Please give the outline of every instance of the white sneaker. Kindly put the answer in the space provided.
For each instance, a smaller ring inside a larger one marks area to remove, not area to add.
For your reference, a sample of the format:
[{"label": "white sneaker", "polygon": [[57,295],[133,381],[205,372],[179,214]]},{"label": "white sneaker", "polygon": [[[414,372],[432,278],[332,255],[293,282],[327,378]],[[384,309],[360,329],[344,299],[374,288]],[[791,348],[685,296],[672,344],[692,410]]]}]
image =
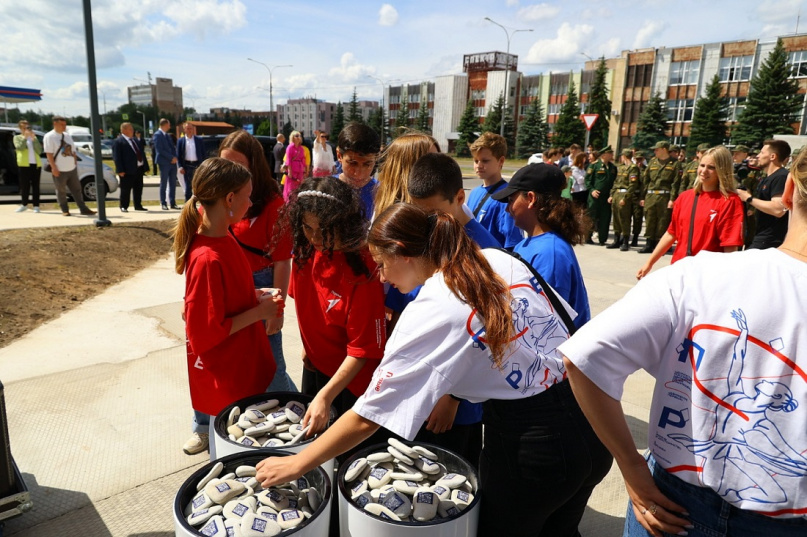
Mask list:
[{"label": "white sneaker", "polygon": [[21,205],[15,210],[16,213],[20,213],[25,211],[27,210],[27,206]]},{"label": "white sneaker", "polygon": [[33,208],[33,212],[36,213],[40,213],[40,207],[36,206]]},{"label": "white sneaker", "polygon": [[197,454],[207,449],[209,445],[209,435],[206,433],[194,433],[190,439],[183,445],[183,450],[185,454],[192,455]]}]

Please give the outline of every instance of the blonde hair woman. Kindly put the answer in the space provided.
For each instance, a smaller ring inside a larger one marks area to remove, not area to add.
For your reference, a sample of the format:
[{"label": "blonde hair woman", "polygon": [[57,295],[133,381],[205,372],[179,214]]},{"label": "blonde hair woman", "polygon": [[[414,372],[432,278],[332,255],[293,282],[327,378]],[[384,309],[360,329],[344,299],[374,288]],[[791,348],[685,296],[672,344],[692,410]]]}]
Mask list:
[{"label": "blonde hair woman", "polygon": [[732,156],[728,149],[723,146],[718,146],[706,151],[700,161],[694,188],[681,194],[675,201],[672,218],[668,229],[655,248],[649,260],[637,273],[637,279],[641,279],[651,271],[653,266],[677,240],[677,245],[671,263],[675,262],[704,250],[716,252],[733,252],[743,245],[743,203],[734,191]]},{"label": "blonde hair woman", "polygon": [[379,184],[375,197],[375,213],[380,214],[387,208],[397,202],[411,203],[407,188],[409,174],[412,167],[421,156],[431,152],[440,152],[439,144],[434,137],[421,132],[411,131],[400,136],[384,149],[380,159],[378,178]]}]

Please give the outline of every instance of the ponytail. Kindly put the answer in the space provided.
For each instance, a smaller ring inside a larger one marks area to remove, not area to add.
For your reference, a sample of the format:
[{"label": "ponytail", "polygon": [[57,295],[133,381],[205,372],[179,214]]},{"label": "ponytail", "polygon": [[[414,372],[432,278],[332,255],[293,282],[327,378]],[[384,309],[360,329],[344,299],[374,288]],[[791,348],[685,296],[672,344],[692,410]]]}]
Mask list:
[{"label": "ponytail", "polygon": [[192,185],[193,195],[189,201],[184,205],[173,232],[173,250],[175,257],[175,269],[178,274],[184,273],[188,249],[202,222],[202,217],[196,206],[197,201],[206,207],[212,207],[231,192],[235,192],[239,190],[250,181],[251,177],[249,170],[240,164],[216,157],[205,160],[195,172]]},{"label": "ponytail", "polygon": [[442,212],[430,214],[418,207],[400,202],[388,208],[376,218],[370,231],[368,242],[373,249],[383,255],[422,258],[441,272],[448,288],[462,301],[474,309],[485,325],[485,338],[497,367],[501,367],[507,347],[513,336],[512,314],[508,284],[494,271],[475,242],[469,238],[461,224],[451,216]]}]

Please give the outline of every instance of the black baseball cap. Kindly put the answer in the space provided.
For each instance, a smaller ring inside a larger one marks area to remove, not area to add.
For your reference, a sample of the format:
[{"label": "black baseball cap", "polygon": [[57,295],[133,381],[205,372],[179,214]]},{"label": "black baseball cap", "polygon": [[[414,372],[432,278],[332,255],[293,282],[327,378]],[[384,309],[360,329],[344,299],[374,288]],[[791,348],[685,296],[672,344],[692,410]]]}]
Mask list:
[{"label": "black baseball cap", "polygon": [[494,200],[501,201],[505,201],[512,193],[519,192],[554,193],[559,194],[566,186],[567,180],[561,169],[554,165],[542,163],[534,163],[526,166],[520,169],[514,174],[506,187],[495,193],[491,196]]}]

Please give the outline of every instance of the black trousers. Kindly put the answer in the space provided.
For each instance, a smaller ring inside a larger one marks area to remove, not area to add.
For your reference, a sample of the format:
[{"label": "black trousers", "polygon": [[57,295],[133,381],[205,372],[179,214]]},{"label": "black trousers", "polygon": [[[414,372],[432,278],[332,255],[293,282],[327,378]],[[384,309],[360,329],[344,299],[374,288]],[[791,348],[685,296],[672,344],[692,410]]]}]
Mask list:
[{"label": "black trousers", "polygon": [[130,201],[130,193],[133,200],[135,208],[142,208],[143,172],[139,171],[133,174],[127,172],[123,177],[119,177],[120,181],[120,207],[128,210]]},{"label": "black trousers", "polygon": [[481,422],[473,424],[463,425],[454,424],[451,429],[443,433],[437,434],[427,430],[425,424],[422,426],[415,439],[416,442],[422,442],[434,444],[461,456],[466,459],[469,464],[477,470],[483,443],[483,427]]},{"label": "black trousers", "polygon": [[35,165],[31,165],[27,167],[19,167],[19,174],[21,201],[22,206],[27,206],[29,199],[29,194],[32,194],[32,203],[34,207],[38,207],[40,203],[40,186],[41,168]]},{"label": "black trousers", "polygon": [[[567,380],[539,394],[526,399],[507,401],[492,400],[483,404],[485,429],[484,447],[480,461],[481,505],[479,537],[523,536],[560,537],[575,537],[580,535],[577,529],[593,489],[607,475],[612,463],[612,456],[596,436],[579,407]],[[504,524],[501,513],[518,513]]]}]

